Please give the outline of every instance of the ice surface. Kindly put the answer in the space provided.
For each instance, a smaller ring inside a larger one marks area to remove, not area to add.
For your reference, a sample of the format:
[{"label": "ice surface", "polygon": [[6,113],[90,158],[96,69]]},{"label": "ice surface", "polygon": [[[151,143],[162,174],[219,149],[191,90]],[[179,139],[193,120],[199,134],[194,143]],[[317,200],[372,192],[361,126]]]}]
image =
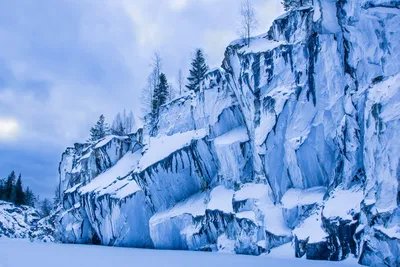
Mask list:
[{"label": "ice surface", "polygon": [[196,252],[186,251],[152,250],[86,245],[75,245],[48,243],[30,242],[27,240],[8,239],[0,238],[0,267],[20,267],[24,266],[37,267],[55,267],[87,266],[106,267],[114,266],[123,267],[131,267],[132,265],[143,267],[201,267],[205,266],[214,267],[239,267],[250,266],[254,267],[277,266],[285,267],[302,266],[355,266],[353,263],[347,262],[305,261],[301,259],[274,257],[259,257],[219,253]]}]

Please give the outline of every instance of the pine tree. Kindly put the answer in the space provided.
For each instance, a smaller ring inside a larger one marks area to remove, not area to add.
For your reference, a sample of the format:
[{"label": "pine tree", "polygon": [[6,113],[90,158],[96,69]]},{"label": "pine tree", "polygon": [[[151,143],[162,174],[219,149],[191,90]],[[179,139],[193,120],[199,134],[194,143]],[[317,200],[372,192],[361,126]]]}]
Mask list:
[{"label": "pine tree", "polygon": [[104,137],[109,134],[109,129],[108,125],[105,121],[105,118],[103,114],[101,115],[100,115],[99,119],[94,127],[91,128],[90,133],[90,137],[88,141],[96,141]]},{"label": "pine tree", "polygon": [[166,103],[169,97],[169,86],[167,78],[165,74],[161,72],[159,80],[158,88],[157,93],[158,91],[157,99],[158,97],[158,107]]},{"label": "pine tree", "polygon": [[23,190],[22,183],[22,181],[21,174],[20,174],[15,185],[15,204],[17,205],[21,205],[25,204],[25,194]]},{"label": "pine tree", "polygon": [[12,171],[8,177],[6,182],[5,189],[5,200],[7,201],[14,202],[15,198],[14,184],[15,182],[16,176],[14,171]]},{"label": "pine tree", "polygon": [[41,203],[40,207],[41,213],[42,216],[45,217],[49,216],[51,212],[52,208],[52,207],[51,203],[49,199],[45,198]]},{"label": "pine tree", "polygon": [[0,179],[0,200],[5,200],[5,185],[6,183],[4,179]]},{"label": "pine tree", "polygon": [[169,92],[169,88],[167,79],[165,74],[161,73],[160,75],[158,84],[154,93],[154,95],[152,105],[152,115],[153,119],[159,116],[158,115],[158,114],[160,106],[166,103],[168,99]]},{"label": "pine tree", "polygon": [[54,207],[57,207],[60,203],[61,194],[60,191],[60,187],[58,184],[55,188],[53,202]]},{"label": "pine tree", "polygon": [[29,187],[27,187],[24,193],[24,196],[25,200],[24,199],[25,205],[26,205],[30,206],[35,207],[36,197],[32,191],[31,191]]},{"label": "pine tree", "polygon": [[195,53],[195,57],[193,58],[192,63],[191,62],[192,67],[190,70],[190,76],[187,78],[189,83],[189,84],[185,86],[190,90],[197,92],[201,91],[200,90],[200,84],[204,77],[208,69],[203,53],[201,49],[197,49]]}]

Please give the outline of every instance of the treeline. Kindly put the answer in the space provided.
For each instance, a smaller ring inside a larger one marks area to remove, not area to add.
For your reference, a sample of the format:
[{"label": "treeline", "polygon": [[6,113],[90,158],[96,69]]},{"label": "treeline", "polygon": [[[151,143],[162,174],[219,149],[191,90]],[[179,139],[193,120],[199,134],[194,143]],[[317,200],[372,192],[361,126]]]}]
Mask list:
[{"label": "treeline", "polygon": [[[169,81],[169,79],[163,70],[163,61],[159,53],[155,53],[151,61],[151,71],[148,77],[146,85],[142,90],[141,96],[142,118],[146,123],[150,130],[151,136],[159,116],[160,107],[170,100],[188,91],[199,92],[201,83],[208,71],[208,67],[202,49],[197,48],[192,59],[191,66],[188,77],[184,78],[181,68],[175,78],[176,89]],[[110,134],[122,136],[132,132],[135,122],[132,112],[128,113],[124,110],[123,114],[119,113],[116,116],[110,127],[105,121],[104,115],[100,116],[96,124],[91,128],[90,133],[89,141],[96,141]],[[256,11],[250,0],[242,0],[239,12],[239,18],[236,32],[245,45],[250,46],[254,32],[258,28],[258,23]],[[312,0],[281,0],[285,11],[289,11],[295,9],[310,3]]]},{"label": "treeline", "polygon": [[15,173],[13,170],[6,179],[0,179],[0,200],[11,202],[17,205],[26,205],[34,207],[38,197],[31,191],[29,187],[23,188],[22,179],[21,173],[17,178]]},{"label": "treeline", "polygon": [[[200,91],[200,84],[208,70],[205,58],[201,49],[196,49],[191,65],[186,85],[183,80],[182,70],[180,70],[178,74],[178,91],[169,83],[166,75],[163,71],[161,56],[157,53],[155,53],[151,63],[152,69],[147,81],[147,85],[143,88],[141,98],[142,110],[144,117],[151,129],[158,117],[160,107],[168,101],[181,94],[187,91],[192,91],[196,93]],[[128,113],[124,110],[122,114],[119,112],[114,119],[110,127],[106,121],[105,117],[102,113],[97,122],[90,130],[90,136],[87,142],[93,142],[101,139],[110,134],[121,136],[131,133],[135,127],[135,120],[132,111]]]},{"label": "treeline", "polygon": [[20,173],[17,178],[15,171],[12,171],[7,178],[0,178],[0,200],[10,202],[16,205],[25,205],[33,207],[37,209],[42,217],[48,216],[53,208],[53,203],[49,199],[45,198],[41,201],[38,195],[35,195],[32,190],[28,186],[24,189],[22,181],[22,176]]},{"label": "treeline", "polygon": [[186,84],[183,77],[182,70],[179,70],[176,80],[178,87],[176,90],[169,81],[166,75],[163,71],[163,63],[159,53],[155,53],[151,62],[152,70],[148,77],[146,86],[142,90],[141,100],[142,108],[142,112],[145,120],[150,129],[155,125],[158,119],[160,107],[170,100],[188,91],[192,91],[196,93],[200,91],[200,85],[208,70],[208,66],[205,59],[202,49],[196,49],[192,61]]},{"label": "treeline", "polygon": [[96,141],[101,139],[108,135],[112,134],[114,135],[123,136],[133,132],[135,129],[135,118],[132,111],[126,112],[126,109],[122,113],[118,112],[113,121],[110,128],[109,123],[107,123],[103,114],[101,114],[98,120],[94,126],[90,130],[90,136],[88,142]]}]

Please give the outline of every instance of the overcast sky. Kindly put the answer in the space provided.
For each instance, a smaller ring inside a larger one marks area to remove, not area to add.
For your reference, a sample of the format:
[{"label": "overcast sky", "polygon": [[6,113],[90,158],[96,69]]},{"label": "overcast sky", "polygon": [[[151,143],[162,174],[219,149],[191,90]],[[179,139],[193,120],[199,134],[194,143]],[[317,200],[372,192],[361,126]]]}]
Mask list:
[{"label": "overcast sky", "polygon": [[[163,60],[164,71],[170,81],[174,80],[180,67],[187,74],[193,50],[198,47],[203,48],[210,67],[220,66],[226,45],[236,37],[235,31],[238,20],[239,0],[52,0],[15,0],[0,2],[0,176],[4,177],[12,170],[22,174],[23,182],[43,197],[51,197],[58,180],[58,164],[65,147],[86,140],[91,125],[95,123],[101,112],[111,121],[117,111],[127,109],[139,113],[139,97],[149,71],[149,63],[153,53],[158,50]],[[280,0],[251,0],[257,11],[259,28],[256,34],[266,32],[274,18],[283,12]]]}]

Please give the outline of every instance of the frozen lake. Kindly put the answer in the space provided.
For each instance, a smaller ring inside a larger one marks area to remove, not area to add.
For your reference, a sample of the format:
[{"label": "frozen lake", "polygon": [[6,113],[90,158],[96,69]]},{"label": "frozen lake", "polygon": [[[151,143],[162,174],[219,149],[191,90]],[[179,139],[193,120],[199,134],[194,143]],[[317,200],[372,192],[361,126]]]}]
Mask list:
[{"label": "frozen lake", "polygon": [[344,262],[334,262],[310,261],[303,259],[297,259],[288,254],[290,248],[289,245],[264,256],[249,256],[219,253],[183,251],[152,250],[128,248],[122,248],[87,245],[77,245],[46,243],[30,242],[29,240],[0,238],[0,267],[79,267],[83,266],[88,267],[92,266],[99,267],[131,267],[135,266],[140,267],[154,267],[158,266],[175,267],[201,267],[205,266],[210,267],[223,267],[250,266],[254,267],[277,266],[281,267],[308,266],[358,266],[355,259],[350,259]]}]

